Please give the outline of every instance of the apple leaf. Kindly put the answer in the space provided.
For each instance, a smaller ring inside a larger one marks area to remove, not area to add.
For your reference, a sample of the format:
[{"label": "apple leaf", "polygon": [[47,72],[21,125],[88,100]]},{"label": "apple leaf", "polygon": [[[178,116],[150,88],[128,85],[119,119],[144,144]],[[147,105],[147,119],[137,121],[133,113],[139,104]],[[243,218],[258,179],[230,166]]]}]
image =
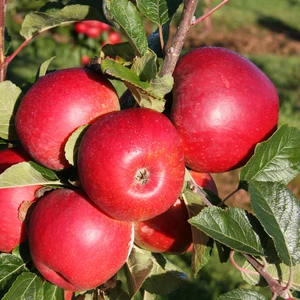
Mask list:
[{"label": "apple leaf", "polygon": [[280,259],[286,264],[290,266],[291,265],[300,264],[300,239],[299,235],[300,229],[300,202],[296,197],[284,184],[276,182],[251,182],[249,185],[249,190],[252,208],[256,216],[268,234],[272,237]]},{"label": "apple leaf", "polygon": [[21,89],[14,84],[10,81],[4,81],[0,83],[0,138],[13,141],[18,139],[15,127],[15,115],[20,98],[21,93],[22,93]]},{"label": "apple leaf", "polygon": [[218,297],[217,300],[267,300],[264,295],[252,290],[242,289],[236,289],[229,292]]},{"label": "apple leaf", "polygon": [[209,236],[232,249],[242,252],[254,255],[262,255],[263,251],[259,238],[255,231],[253,229],[246,215],[245,211],[239,208],[229,207],[224,210],[222,208],[214,206],[204,208],[197,216],[190,219],[189,222],[194,226],[201,230]]},{"label": "apple leaf", "polygon": [[43,62],[40,66],[37,73],[36,80],[40,77],[46,75],[48,68],[50,64],[55,57],[55,56],[52,57]]},{"label": "apple leaf", "polygon": [[141,17],[138,11],[135,6],[131,1],[127,0],[104,0],[104,12],[107,19],[113,24],[127,37],[128,41],[134,49],[137,56],[142,56],[147,53],[148,45],[144,25]]},{"label": "apple leaf", "polygon": [[148,0],[138,0],[136,1],[138,9],[142,12],[142,14],[154,23],[158,25],[162,25],[168,21],[170,20],[177,10],[179,6],[182,2],[182,0]]},{"label": "apple leaf", "polygon": [[22,272],[16,279],[9,290],[4,296],[1,300],[9,300],[13,299],[16,300],[27,299],[38,300],[43,299],[43,294],[42,296],[43,291],[42,280],[40,276],[34,273],[28,272]]},{"label": "apple leaf", "polygon": [[89,125],[83,125],[76,129],[69,137],[65,145],[64,152],[65,150],[65,156],[67,160],[70,164],[74,166],[76,165],[77,155],[81,140],[83,136],[87,129],[88,129]]},{"label": "apple leaf", "polygon": [[[103,300],[117,300],[115,299],[124,300],[128,300],[132,299],[125,290],[122,289],[122,282],[119,280],[118,280],[115,287],[111,289],[107,290],[103,296]],[[95,299],[95,297],[91,299],[91,300]]]},{"label": "apple leaf", "polygon": [[112,44],[106,44],[102,47],[101,51],[100,58],[104,59],[107,57],[111,58],[118,62],[118,63],[126,66],[131,64],[135,58],[136,57],[132,47],[129,42],[122,42],[124,43]]},{"label": "apple leaf", "polygon": [[20,33],[25,39],[29,39],[37,34],[58,26],[63,25],[69,24],[77,21],[86,20],[97,20],[102,21],[103,17],[100,12],[96,9],[90,6],[86,5],[75,4],[73,5],[68,5],[60,9],[48,12],[34,12],[27,14],[22,24]]},{"label": "apple leaf", "polygon": [[156,80],[151,80],[153,82],[141,81],[139,77],[136,73],[112,60],[108,59],[104,59],[101,64],[102,72],[107,74],[115,78],[123,81],[125,85],[126,85],[137,102],[141,107],[147,107],[161,112],[164,110],[165,100],[161,96],[164,92],[172,89],[173,82],[172,77],[168,76],[161,77]]},{"label": "apple leaf", "polygon": [[[289,283],[291,284],[291,289],[300,290],[300,265],[296,265],[292,267],[292,268],[288,266],[281,262],[269,264],[265,265],[265,271],[273,278],[279,281],[283,286]],[[252,265],[247,261],[246,261],[242,267],[249,272],[243,272],[242,275],[243,279],[248,283],[252,285],[261,285],[262,281],[266,286],[266,284],[262,277],[256,271]],[[291,270],[293,275],[291,279],[290,276]]]},{"label": "apple leaf", "polygon": [[129,292],[130,297],[133,298],[139,290],[142,285],[150,273],[152,269],[153,265],[153,261],[151,255],[145,255],[145,251],[135,246],[133,246],[131,253],[125,265],[125,269]]},{"label": "apple leaf", "polygon": [[160,254],[153,253],[145,251],[145,255],[147,255],[151,257],[153,264],[153,266],[147,278],[144,282],[142,286],[145,290],[152,294],[163,295],[168,294],[180,287],[184,283],[188,280],[187,275],[177,266],[172,263]]},{"label": "apple leaf", "polygon": [[4,172],[0,174],[0,188],[7,188],[24,186],[35,185],[62,185],[62,182],[58,178],[55,172],[49,169],[43,167],[33,162],[23,162],[13,165],[5,170]]},{"label": "apple leaf", "polygon": [[254,154],[248,162],[242,169],[240,175],[240,180],[248,182],[253,181],[268,182],[281,182],[286,184],[300,173],[300,130],[285,124],[280,127],[268,140],[257,145]]},{"label": "apple leaf", "polygon": [[0,289],[3,289],[7,284],[11,282],[11,280],[16,278],[16,276],[27,269],[26,264],[21,258],[11,254],[1,253],[0,256]]},{"label": "apple leaf", "polygon": [[[191,226],[193,241],[192,267],[194,278],[198,274],[199,270],[208,262],[211,256],[212,247],[209,243],[210,239],[205,233],[194,226]],[[204,203],[202,198],[197,194],[188,189],[183,192],[182,196],[185,202],[188,212],[190,218],[196,216],[204,207]]]},{"label": "apple leaf", "polygon": [[[159,28],[152,33],[148,38],[148,47],[153,51],[154,51],[159,58],[163,58],[164,56],[164,52],[162,48],[166,45],[169,39],[170,29],[170,21],[166,22],[161,28]],[[163,37],[163,46],[161,43],[161,39],[159,30],[161,30]]]},{"label": "apple leaf", "polygon": [[43,284],[43,300],[64,300],[64,290],[61,288],[55,285],[54,285],[47,281],[46,280]]}]

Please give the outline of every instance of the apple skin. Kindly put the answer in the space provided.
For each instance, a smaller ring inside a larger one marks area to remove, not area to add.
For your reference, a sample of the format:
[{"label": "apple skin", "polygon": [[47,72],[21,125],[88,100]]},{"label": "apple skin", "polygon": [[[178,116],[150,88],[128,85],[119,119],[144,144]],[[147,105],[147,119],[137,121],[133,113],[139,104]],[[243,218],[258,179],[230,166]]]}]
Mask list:
[{"label": "apple skin", "polygon": [[30,89],[25,95],[21,102],[16,114],[16,129],[21,142],[26,151],[30,154],[35,161],[51,169],[59,170],[70,166],[64,155],[64,147],[68,138],[74,130],[81,126],[92,122],[101,115],[112,111],[119,110],[119,103],[117,95],[111,83],[104,77],[91,70],[82,68],[71,68],[52,72],[40,78]]},{"label": "apple skin", "polygon": [[[42,186],[37,185],[33,186],[29,186],[9,188],[0,188],[0,209],[1,213],[0,224],[0,252],[10,253],[18,244],[27,240],[27,234],[24,222],[19,219],[19,211],[22,204],[26,201],[32,202],[36,200],[35,193]],[[18,163],[27,161],[29,158],[28,154],[23,149],[18,147],[19,148],[13,148],[5,149],[0,151],[0,173],[4,172],[8,168],[13,165]]]},{"label": "apple skin", "polygon": [[152,218],[160,214],[173,205],[180,194],[184,181],[185,170],[183,149],[176,129],[167,117],[156,111],[146,108],[130,108],[125,110],[106,114],[93,123],[84,135],[78,151],[78,171],[80,180],[84,189],[94,203],[108,214],[117,219],[130,222],[143,220]]},{"label": "apple skin", "polygon": [[112,277],[123,265],[126,261],[132,248],[133,242],[133,227],[131,223],[116,220],[108,216],[95,206],[86,195],[83,191],[78,192],[65,188],[51,191],[40,199],[34,209],[31,216],[28,230],[29,242],[29,246],[33,262],[36,267],[45,279],[58,286],[66,290],[73,291],[82,291],[94,288],[102,284]]},{"label": "apple skin", "polygon": [[[191,251],[193,246],[192,241],[192,235],[191,226],[188,222],[189,217],[187,209],[184,201],[178,198],[176,202],[164,213],[151,219],[139,222],[135,222],[135,244],[146,250],[157,253],[182,254]],[[200,186],[208,189],[214,193],[218,194],[217,188],[213,179],[208,173],[197,173],[193,172],[192,176],[196,183]]]},{"label": "apple skin", "polygon": [[256,144],[269,138],[276,129],[278,122],[279,106],[278,95],[272,82],[260,69],[247,59],[228,49],[217,47],[203,47],[192,50],[180,59],[174,72],[173,104],[170,117],[178,131],[184,148],[186,164],[190,169],[204,173],[214,173],[225,172],[243,166],[253,154]]}]

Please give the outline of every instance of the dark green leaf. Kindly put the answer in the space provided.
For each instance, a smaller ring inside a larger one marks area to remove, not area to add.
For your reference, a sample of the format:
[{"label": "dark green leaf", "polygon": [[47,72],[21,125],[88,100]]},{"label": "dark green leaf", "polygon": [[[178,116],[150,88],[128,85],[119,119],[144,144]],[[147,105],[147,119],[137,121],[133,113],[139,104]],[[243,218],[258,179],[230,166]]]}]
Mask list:
[{"label": "dark green leaf", "polygon": [[170,20],[173,16],[182,2],[182,0],[138,0],[136,1],[138,9],[150,20],[158,25],[162,25]]},{"label": "dark green leaf", "polygon": [[20,186],[37,185],[44,185],[48,184],[55,185],[62,185],[61,181],[59,180],[54,171],[43,167],[33,162],[21,162],[10,167],[0,174],[0,188],[16,187]]},{"label": "dark green leaf", "polygon": [[142,287],[150,293],[152,294],[156,294],[160,295],[164,294],[168,294],[180,287],[182,284],[188,280],[187,275],[175,265],[168,260],[164,256],[157,254],[147,252],[152,256],[153,266],[149,275],[145,281]]},{"label": "dark green leaf", "polygon": [[83,20],[89,20],[89,19],[102,21],[102,16],[99,11],[87,5],[78,5],[69,5],[60,10],[56,10],[53,12],[48,13],[42,12],[33,12],[27,15],[26,16],[22,24],[22,27],[20,33],[25,39],[28,39],[39,33],[61,25],[64,25]]},{"label": "dark green leaf", "polygon": [[0,83],[0,138],[8,140],[18,140],[17,134],[15,128],[15,115],[19,101],[22,90],[10,81],[4,81]]},{"label": "dark green leaf", "polygon": [[105,44],[101,50],[101,58],[106,59],[104,58],[109,57],[113,59],[119,63],[125,65],[131,64],[135,58],[135,54],[132,47],[129,42],[123,42],[125,43],[111,44]]},{"label": "dark green leaf", "polygon": [[272,237],[280,259],[287,265],[294,265],[300,263],[300,240],[299,236],[300,228],[300,202],[296,197],[284,184],[273,182],[251,182],[249,185],[249,190],[252,208],[256,216],[268,234]]},{"label": "dark green leaf", "polygon": [[195,226],[204,232],[209,236],[235,250],[255,255],[262,255],[263,250],[258,236],[253,229],[243,209],[230,207],[224,210],[215,206],[211,206],[205,208],[196,216],[189,220],[192,225]]},{"label": "dark green leaf", "polygon": [[218,297],[217,300],[267,300],[267,298],[261,294],[255,291],[244,289],[236,289],[234,290],[229,292]]},{"label": "dark green leaf", "polygon": [[167,22],[167,23],[163,25],[161,29],[162,34],[163,38],[162,36],[163,41],[161,41],[161,39],[159,29],[155,30],[148,38],[148,47],[153,51],[154,51],[159,58],[163,58],[164,56],[165,45],[167,44],[169,38],[170,28],[170,22]]},{"label": "dark green leaf", "polygon": [[1,253],[0,256],[0,289],[3,289],[5,285],[6,285],[8,281],[14,278],[22,272],[26,270],[26,267],[25,263],[21,258],[11,254]]},{"label": "dark green leaf", "polygon": [[38,300],[43,299],[42,296],[42,281],[40,277],[36,274],[29,272],[22,272],[17,278],[14,282],[9,290],[2,299],[3,300],[28,300],[26,299],[34,300]]},{"label": "dark green leaf", "polygon": [[51,282],[45,281],[43,285],[43,300],[64,300],[64,290],[57,286],[50,283]]},{"label": "dark green leaf", "polygon": [[292,179],[300,172],[300,131],[297,129],[288,125],[282,125],[273,135],[270,139],[265,142],[258,144],[252,157],[241,171],[240,176],[241,181],[280,182],[287,184]]},{"label": "dark green leaf", "polygon": [[125,268],[126,275],[128,286],[130,297],[134,297],[150,273],[152,269],[153,265],[153,259],[151,255],[145,251],[135,246],[133,246],[131,253],[126,263]]},{"label": "dark green leaf", "polygon": [[121,32],[125,35],[132,46],[135,50],[137,56],[143,56],[146,52],[148,47],[146,35],[143,22],[139,13],[133,3],[127,0],[104,0],[105,4],[105,8],[104,12],[108,20],[121,30]]},{"label": "dark green leaf", "polygon": [[116,285],[114,288],[110,289],[107,291],[105,291],[105,296],[104,294],[103,300],[129,300],[133,298],[131,297],[129,297],[128,293],[122,289],[122,283],[119,279],[116,283]]}]

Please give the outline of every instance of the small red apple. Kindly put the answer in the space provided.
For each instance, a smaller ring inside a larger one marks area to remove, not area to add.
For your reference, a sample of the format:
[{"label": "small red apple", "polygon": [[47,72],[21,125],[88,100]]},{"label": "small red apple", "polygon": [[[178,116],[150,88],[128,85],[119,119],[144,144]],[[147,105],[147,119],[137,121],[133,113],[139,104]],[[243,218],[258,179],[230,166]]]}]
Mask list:
[{"label": "small red apple", "polygon": [[89,69],[81,68],[71,68],[52,72],[40,78],[31,88],[26,94],[22,100],[16,114],[16,128],[22,145],[35,161],[51,169],[57,170],[65,168],[70,166],[64,155],[64,147],[68,138],[74,130],[81,126],[92,122],[101,115],[112,111],[119,110],[119,103],[117,94],[111,83],[104,77]]},{"label": "small red apple", "polygon": [[[20,216],[21,207],[26,201],[31,202],[36,201],[35,192],[42,186],[34,185],[35,186],[30,186],[7,188],[0,188],[0,209],[1,213],[0,224],[0,252],[10,253],[18,244],[27,240],[27,234],[24,222]],[[0,151],[0,173],[4,172],[6,169],[15,164],[29,160],[29,155],[22,148],[18,147],[19,148],[13,148],[5,149]]]},{"label": "small red apple", "polygon": [[78,154],[78,170],[81,183],[86,192],[94,203],[108,214],[117,219],[127,221],[136,221],[148,219],[160,214],[172,206],[178,197],[183,186],[185,169],[183,152],[177,131],[168,118],[159,112],[145,108],[132,108],[121,111],[114,112],[104,115],[91,125],[83,137]]},{"label": "small red apple", "polygon": [[[135,222],[135,244],[146,250],[157,253],[180,254],[191,251],[193,245],[192,242],[192,237],[191,226],[188,222],[189,217],[184,200],[178,199],[167,211],[156,217],[145,221]],[[206,173],[197,173],[193,172],[192,176],[197,184],[202,187],[209,189],[214,193],[218,194],[216,186],[214,181],[210,175]]]},{"label": "small red apple", "polygon": [[265,140],[277,129],[279,106],[278,96],[275,87],[268,77],[255,65],[244,57],[230,50],[218,47],[204,47],[195,49],[189,52],[180,59],[174,72],[173,104],[170,117],[178,131],[184,148],[186,164],[189,168],[199,172],[210,173],[225,172],[243,166],[253,154],[256,144]]},{"label": "small red apple", "polygon": [[31,215],[28,232],[30,253],[34,264],[45,279],[62,288],[69,291],[82,291],[92,289],[102,284],[111,278],[123,265],[126,261],[132,248],[133,240],[133,227],[131,223],[116,220],[108,216],[95,206],[83,192],[78,192],[64,188],[51,191],[39,200]]}]

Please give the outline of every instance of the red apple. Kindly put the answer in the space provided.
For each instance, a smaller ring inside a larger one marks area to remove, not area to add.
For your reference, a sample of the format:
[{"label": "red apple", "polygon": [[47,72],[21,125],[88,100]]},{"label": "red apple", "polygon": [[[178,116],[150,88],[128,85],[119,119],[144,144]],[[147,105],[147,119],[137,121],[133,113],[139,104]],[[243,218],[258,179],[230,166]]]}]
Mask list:
[{"label": "red apple", "polygon": [[74,130],[81,126],[92,122],[101,115],[112,111],[119,110],[119,104],[117,95],[111,83],[104,77],[91,70],[82,68],[71,68],[53,72],[41,77],[31,88],[26,94],[22,100],[16,115],[16,128],[21,142],[25,149],[32,157],[37,162],[51,169],[57,170],[70,167],[64,155],[64,147],[68,138]]},{"label": "red apple", "polygon": [[83,137],[78,154],[78,171],[82,186],[95,204],[108,214],[117,219],[127,221],[136,221],[148,219],[160,214],[172,206],[178,197],[183,186],[185,169],[183,151],[177,131],[168,118],[162,114],[153,110],[145,108],[133,108],[107,114],[92,124]]},{"label": "red apple", "polygon": [[228,171],[243,166],[253,154],[256,144],[265,140],[277,129],[279,106],[278,96],[275,87],[268,77],[256,66],[246,58],[230,50],[217,47],[204,47],[192,50],[180,59],[174,72],[173,104],[170,117],[178,131],[184,148],[186,165],[196,171],[214,173]]},{"label": "red apple", "polygon": [[68,189],[58,189],[50,192],[40,199],[33,211],[30,220],[28,233],[29,239],[29,246],[33,262],[36,267],[45,279],[58,286],[69,291],[82,291],[92,289],[102,284],[111,278],[123,265],[126,261],[131,250],[133,242],[133,227],[131,223],[116,220],[108,216],[95,206],[83,192],[78,192]]},{"label": "red apple", "polygon": [[[164,213],[151,219],[135,223],[135,244],[146,250],[157,253],[180,254],[191,251],[192,249],[192,237],[191,226],[188,222],[189,217],[184,200],[177,199],[174,205]],[[202,187],[209,189],[214,193],[218,194],[215,183],[211,176],[205,173],[193,173],[192,176],[197,184]]]},{"label": "red apple", "polygon": [[[20,216],[20,210],[25,201],[32,202],[36,200],[35,193],[42,186],[34,185],[35,186],[30,186],[7,188],[0,188],[0,209],[1,213],[0,224],[0,252],[4,252],[9,253],[19,244],[27,239],[27,234],[24,222]],[[8,148],[0,151],[0,173],[4,172],[8,168],[13,165],[18,163],[27,161],[29,158],[28,154],[21,148]]]}]

